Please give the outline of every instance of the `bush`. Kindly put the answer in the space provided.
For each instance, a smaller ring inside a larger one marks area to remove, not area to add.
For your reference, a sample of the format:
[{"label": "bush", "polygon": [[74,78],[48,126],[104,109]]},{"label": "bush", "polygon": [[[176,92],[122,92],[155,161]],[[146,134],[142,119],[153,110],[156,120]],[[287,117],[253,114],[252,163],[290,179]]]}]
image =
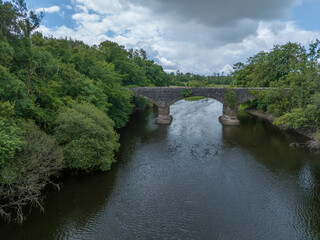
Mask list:
[{"label": "bush", "polygon": [[133,97],[132,102],[136,108],[137,108],[142,110],[147,108],[148,107],[152,107],[153,104],[145,99],[138,97]]},{"label": "bush", "polygon": [[234,92],[231,88],[227,88],[227,91],[224,97],[226,103],[229,108],[234,108],[236,104],[236,95],[235,90]]},{"label": "bush", "polygon": [[42,131],[32,122],[23,122],[19,124],[21,140],[25,143],[22,146],[21,151],[17,152],[12,160],[5,162],[0,171],[0,214],[10,220],[13,214],[15,220],[19,222],[23,222],[23,207],[29,204],[36,205],[42,208],[41,203],[41,191],[48,183],[52,183],[50,177],[57,175],[59,171],[63,168],[63,158],[62,149],[56,145],[55,140]]},{"label": "bush", "polygon": [[190,97],[192,93],[193,92],[189,89],[184,89],[181,94],[182,97],[185,98]]},{"label": "bush", "polygon": [[111,165],[114,160],[114,151],[118,150],[119,146],[118,142],[119,136],[113,129],[114,123],[106,114],[90,104],[86,103],[80,104],[76,103],[72,105],[72,107],[63,109],[58,115],[57,120],[57,126],[55,135],[58,141],[64,148],[64,155],[67,167],[73,169],[81,169],[86,171],[101,170],[107,170],[111,168]]},{"label": "bush", "polygon": [[5,103],[0,102],[0,170],[5,163],[6,162],[10,161],[13,159],[16,152],[17,151],[21,149],[22,142],[19,133],[20,131],[15,122],[13,121],[12,116],[14,112],[13,107],[9,102],[3,102]]},{"label": "bush", "polygon": [[298,108],[297,109],[293,109],[292,112],[288,113],[285,114],[275,120],[274,123],[276,125],[282,126],[286,128],[291,128],[296,129],[307,125],[308,121],[307,114],[305,110],[306,109]]}]

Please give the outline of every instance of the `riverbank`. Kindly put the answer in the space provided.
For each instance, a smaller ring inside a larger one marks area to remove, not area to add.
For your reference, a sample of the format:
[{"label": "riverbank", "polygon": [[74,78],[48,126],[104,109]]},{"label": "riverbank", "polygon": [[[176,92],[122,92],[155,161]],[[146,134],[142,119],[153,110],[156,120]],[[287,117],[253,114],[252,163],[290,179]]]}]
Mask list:
[{"label": "riverbank", "polygon": [[[273,123],[275,119],[272,115],[273,114],[268,114],[260,111],[256,109],[245,109],[244,111],[254,116],[258,117],[267,121],[271,123]],[[284,128],[279,127],[282,129],[287,131],[296,133],[302,135],[311,140],[315,140],[314,138],[315,130],[311,129],[300,128],[298,129],[291,129],[287,130],[283,127]]]},{"label": "riverbank", "polygon": [[[289,145],[292,147],[305,147],[313,151],[320,152],[320,144],[315,138],[315,129],[309,128],[289,129],[284,128],[286,127],[279,127],[280,129],[295,133],[295,134],[299,134],[309,139],[310,140],[304,143],[293,143]],[[271,123],[273,123],[275,119],[276,118],[271,115],[273,114],[268,114],[264,112],[262,112],[256,109],[245,109],[244,111],[254,116],[258,117],[267,121]]]}]

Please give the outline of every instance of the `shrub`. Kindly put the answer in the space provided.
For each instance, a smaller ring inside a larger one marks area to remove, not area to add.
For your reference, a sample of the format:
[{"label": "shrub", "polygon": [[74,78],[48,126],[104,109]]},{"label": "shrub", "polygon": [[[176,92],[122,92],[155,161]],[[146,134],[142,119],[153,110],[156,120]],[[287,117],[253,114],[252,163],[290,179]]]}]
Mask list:
[{"label": "shrub", "polygon": [[57,120],[57,126],[55,135],[58,141],[64,148],[64,155],[67,167],[73,169],[81,169],[86,171],[99,170],[107,170],[111,168],[111,165],[114,160],[114,151],[118,150],[119,146],[118,142],[119,136],[113,129],[114,123],[106,114],[95,107],[91,104],[85,103],[80,104],[74,103],[72,107],[63,109],[58,115]]},{"label": "shrub", "polygon": [[59,171],[63,168],[63,158],[62,149],[55,144],[55,139],[49,136],[38,128],[33,122],[21,122],[19,125],[21,139],[23,143],[21,151],[17,152],[12,160],[5,162],[0,171],[0,214],[10,220],[13,214],[15,220],[19,222],[23,222],[23,207],[29,204],[36,205],[42,208],[41,203],[41,191],[48,183],[52,183],[51,177],[57,175]]},{"label": "shrub", "polygon": [[192,93],[193,92],[189,89],[184,89],[181,94],[182,97],[185,98],[190,97]]},{"label": "shrub", "polygon": [[14,112],[13,107],[9,102],[3,102],[5,103],[0,102],[0,170],[5,163],[6,162],[10,161],[13,159],[16,152],[17,151],[21,149],[22,142],[19,134],[20,130],[19,129],[16,125],[12,118],[13,112]]},{"label": "shrub", "polygon": [[295,109],[293,109],[292,112],[288,113],[286,113],[280,117],[275,120],[274,123],[275,125],[279,125],[284,127],[287,128],[291,128],[296,129],[298,128],[306,125],[308,121],[307,115],[305,109],[299,108]]},{"label": "shrub", "polygon": [[234,92],[231,88],[227,88],[227,91],[224,97],[226,103],[229,108],[234,108],[236,104],[236,95],[235,90]]}]

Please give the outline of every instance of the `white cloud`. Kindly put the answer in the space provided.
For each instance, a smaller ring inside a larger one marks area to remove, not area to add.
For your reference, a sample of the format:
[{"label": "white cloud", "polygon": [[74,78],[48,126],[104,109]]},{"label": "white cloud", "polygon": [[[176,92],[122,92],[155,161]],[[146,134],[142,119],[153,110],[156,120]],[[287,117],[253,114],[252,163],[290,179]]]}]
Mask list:
[{"label": "white cloud", "polygon": [[68,10],[72,10],[73,9],[71,5],[65,5],[65,6]]},{"label": "white cloud", "polygon": [[[204,74],[211,74],[215,72],[229,72],[233,64],[239,61],[245,61],[247,57],[251,56],[260,51],[272,48],[274,44],[283,44],[289,41],[306,44],[316,38],[320,38],[320,33],[304,30],[297,27],[294,22],[281,21],[291,7],[299,2],[288,0],[281,1],[271,0],[272,3],[262,0],[257,1],[263,3],[261,8],[255,3],[253,10],[248,9],[241,15],[241,10],[228,7],[222,0],[204,0],[200,9],[207,7],[207,11],[213,13],[205,16],[198,11],[197,1],[186,0],[182,4],[182,0],[173,1],[166,0],[162,1],[158,0],[136,0],[134,5],[132,0],[75,0],[73,5],[76,12],[71,18],[77,23],[74,29],[63,26],[58,26],[51,29],[41,26],[42,32],[58,37],[71,37],[89,44],[98,44],[102,41],[107,40],[114,41],[129,48],[144,48],[150,57],[160,64],[168,71],[174,71],[178,69],[184,72],[190,72]],[[257,0],[246,0],[241,3],[245,5],[251,4]],[[180,9],[177,5],[178,1],[183,5]],[[226,11],[231,11],[232,13],[225,14]],[[106,36],[109,31],[112,35]],[[228,4],[232,0],[226,0]],[[229,16],[225,20],[224,15]],[[223,19],[228,22],[224,24]],[[208,18],[213,15],[213,19]]]},{"label": "white cloud", "polygon": [[52,13],[59,12],[60,11],[60,7],[58,6],[50,6],[52,7],[44,8],[39,8],[35,10],[36,13],[43,12],[48,13]]}]

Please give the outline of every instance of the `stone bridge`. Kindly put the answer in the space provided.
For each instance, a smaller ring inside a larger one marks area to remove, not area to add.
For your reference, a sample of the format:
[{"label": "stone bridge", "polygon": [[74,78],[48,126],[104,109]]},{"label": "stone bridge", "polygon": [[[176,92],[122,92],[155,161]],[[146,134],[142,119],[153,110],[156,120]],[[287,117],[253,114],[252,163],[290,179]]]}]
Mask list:
[{"label": "stone bridge", "polygon": [[240,123],[237,117],[238,110],[238,106],[243,103],[247,101],[257,97],[257,93],[263,90],[271,89],[269,88],[231,88],[230,90],[236,94],[231,94],[235,97],[232,106],[228,101],[226,97],[227,92],[228,92],[227,88],[217,88],[213,87],[199,88],[173,87],[139,87],[137,88],[130,88],[134,96],[143,98],[151,102],[158,107],[158,116],[155,121],[158,124],[170,124],[172,121],[172,117],[170,114],[170,105],[184,98],[183,94],[188,88],[189,96],[201,96],[215,99],[216,100],[223,104],[223,111],[222,116],[219,117],[220,122],[225,125],[239,125]]}]

